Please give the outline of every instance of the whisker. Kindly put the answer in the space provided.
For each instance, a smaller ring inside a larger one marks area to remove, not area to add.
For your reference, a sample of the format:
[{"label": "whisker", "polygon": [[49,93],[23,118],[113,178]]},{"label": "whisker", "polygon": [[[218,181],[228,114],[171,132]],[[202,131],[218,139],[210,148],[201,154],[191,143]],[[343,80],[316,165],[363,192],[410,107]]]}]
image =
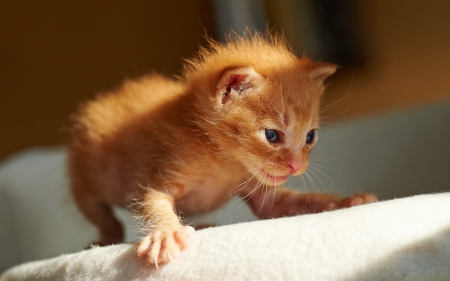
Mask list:
[{"label": "whisker", "polygon": [[336,172],[336,170],[330,168],[316,163],[311,162],[309,163],[310,167],[319,167],[323,169],[330,170],[328,171]]},{"label": "whisker", "polygon": [[[332,114],[324,115],[320,116],[320,123],[323,124],[327,124],[322,121],[325,120],[334,119],[342,116],[351,111],[352,110],[345,110],[343,111]],[[343,125],[341,124],[336,124],[328,123],[328,124],[335,125]]]},{"label": "whisker", "polygon": [[[265,193],[264,191],[267,191],[268,187],[266,184],[263,184],[263,200],[261,203],[261,206],[259,206],[258,214],[262,213],[261,212],[262,207],[264,206],[264,202],[266,201],[267,195],[266,197],[267,193],[267,192]],[[269,175],[269,173],[265,173],[264,176],[263,183]]]},{"label": "whisker", "polygon": [[273,188],[272,203],[270,209],[271,212],[275,203],[276,199],[277,187],[278,189],[277,182]]},{"label": "whisker", "polygon": [[[263,200],[258,211],[258,214],[260,214],[261,210],[264,205],[266,198],[267,192],[264,192],[265,191],[267,191],[267,187],[268,188],[266,184],[263,185],[263,199]],[[266,175],[268,175],[267,172]]]},{"label": "whisker", "polygon": [[256,192],[261,185],[263,185],[263,182],[262,181],[258,181],[258,185],[256,185],[254,189],[250,193],[243,197],[241,198],[243,199],[247,197],[248,197],[243,203],[241,206],[241,207],[251,199],[251,198]]},{"label": "whisker", "polygon": [[354,85],[356,86],[352,89],[353,85],[353,76],[349,87],[349,88],[347,92],[343,97],[336,101],[329,104],[321,109],[320,113],[322,113],[335,107],[341,103],[351,95],[356,89],[358,85]]},{"label": "whisker", "polygon": [[[319,161],[333,161],[340,160],[340,158],[316,158],[314,159],[310,159],[310,165],[314,160],[314,162]],[[313,163],[316,164],[318,163]]]},{"label": "whisker", "polygon": [[310,172],[312,177],[316,178],[323,188],[327,188],[323,181],[320,178],[316,172],[312,169],[310,169],[310,171],[308,172]]},{"label": "whisker", "polygon": [[[251,194],[255,192],[258,187],[258,185],[254,185],[256,186],[252,189],[253,190],[246,195],[237,199],[236,201],[239,201],[244,199],[249,196],[251,196]],[[259,180],[258,183],[259,185]]]},{"label": "whisker", "polygon": [[239,186],[243,185],[242,187],[236,190],[231,193],[231,196],[235,195],[237,193],[247,187],[247,186],[252,180],[255,176],[254,174],[253,176],[246,181],[242,183],[238,186],[236,188],[240,187]]},{"label": "whisker", "polygon": [[[245,196],[241,198],[238,200],[237,201],[243,200],[244,201],[241,205],[240,207],[241,207],[247,203],[255,193],[257,190],[259,186],[255,186],[255,188],[249,193]],[[247,196],[248,198],[245,200],[244,200]]]},{"label": "whisker", "polygon": [[306,191],[307,189],[307,185],[305,180],[305,176],[303,173],[300,177],[301,181],[302,179],[303,185],[303,190]]},{"label": "whisker", "polygon": [[[271,189],[273,189],[272,202],[270,209],[270,211],[271,211],[274,205],[274,204],[276,197],[276,193],[278,185],[278,184],[275,178],[275,184],[272,188],[272,186],[265,185],[266,188],[264,189],[268,192],[265,194],[262,195],[264,195],[263,202],[262,201],[258,214],[261,210],[262,206],[263,206],[266,199],[266,194],[267,194],[267,198],[269,197]],[[266,173],[265,177],[266,179],[269,175],[270,174]],[[278,170],[277,173],[275,174],[278,174]]]},{"label": "whisker", "polygon": [[[235,187],[234,189],[235,191],[230,195],[233,195],[245,188],[251,181],[255,176],[257,174],[253,173],[253,175],[247,180]],[[266,161],[259,167],[252,169],[248,170],[247,173],[248,173],[253,170],[257,170],[261,168],[269,162],[267,161]],[[244,185],[243,187],[239,188],[239,187],[243,185]]]},{"label": "whisker", "polygon": [[309,174],[309,173],[308,169],[304,174],[310,182],[312,187],[315,192],[318,192],[319,191],[315,183]]},{"label": "whisker", "polygon": [[253,174],[249,179],[236,186],[234,189],[236,189],[245,184],[245,186],[233,192],[232,195],[233,195],[237,192],[238,192],[244,188],[245,188],[248,183],[255,177],[255,174]]},{"label": "whisker", "polygon": [[[258,179],[257,185],[256,183],[255,186],[250,193],[249,193],[243,197],[242,197],[237,200],[243,200],[248,197],[241,206],[248,202],[255,193],[260,186],[261,186],[262,182],[261,183]],[[261,168],[269,162],[267,161],[263,163],[258,169]],[[241,190],[246,187],[245,186],[240,189]],[[254,174],[252,178],[256,175]]]},{"label": "whisker", "polygon": [[318,173],[319,173],[337,190],[338,190],[338,187],[337,186],[329,175],[324,172],[317,167],[312,166],[310,167],[313,171],[314,170]]}]

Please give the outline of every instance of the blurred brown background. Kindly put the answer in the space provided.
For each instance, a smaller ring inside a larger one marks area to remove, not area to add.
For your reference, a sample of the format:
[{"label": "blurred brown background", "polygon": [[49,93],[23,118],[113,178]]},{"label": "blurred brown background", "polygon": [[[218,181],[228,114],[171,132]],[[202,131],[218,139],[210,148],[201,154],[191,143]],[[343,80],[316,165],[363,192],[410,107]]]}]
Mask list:
[{"label": "blurred brown background", "polygon": [[[191,57],[204,42],[204,34],[218,38],[224,31],[217,22],[219,8],[218,1],[199,0],[181,1],[123,1],[119,2],[103,1],[19,1],[0,1],[0,159],[27,147],[66,144],[68,136],[69,115],[76,110],[77,104],[94,96],[96,92],[107,90],[118,85],[125,79],[153,71],[157,71],[168,75],[179,74],[183,58]],[[450,16],[450,1],[366,0],[353,3],[350,24],[353,28],[358,41],[358,60],[345,64],[331,80],[324,103],[325,108],[342,99],[339,104],[326,111],[325,115],[338,119],[353,118],[450,99]],[[270,27],[284,31],[300,55],[309,47],[305,42],[311,29],[305,28],[304,18],[308,18],[308,14],[290,12],[296,4],[311,5],[312,1],[256,1],[248,1],[262,4]]]}]

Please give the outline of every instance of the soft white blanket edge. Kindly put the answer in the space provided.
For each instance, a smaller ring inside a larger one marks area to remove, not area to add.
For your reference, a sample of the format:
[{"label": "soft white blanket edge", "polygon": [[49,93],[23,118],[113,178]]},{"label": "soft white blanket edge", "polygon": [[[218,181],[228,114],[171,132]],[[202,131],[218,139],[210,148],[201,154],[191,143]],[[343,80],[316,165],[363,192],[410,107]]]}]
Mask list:
[{"label": "soft white blanket edge", "polygon": [[133,244],[125,244],[93,249],[50,259],[28,263],[11,268],[0,277],[0,281],[21,280],[315,280],[450,280],[450,192],[441,194],[423,195],[387,201],[333,212],[245,223],[206,229],[195,233],[192,243],[177,260],[158,269],[147,265],[135,257]]}]

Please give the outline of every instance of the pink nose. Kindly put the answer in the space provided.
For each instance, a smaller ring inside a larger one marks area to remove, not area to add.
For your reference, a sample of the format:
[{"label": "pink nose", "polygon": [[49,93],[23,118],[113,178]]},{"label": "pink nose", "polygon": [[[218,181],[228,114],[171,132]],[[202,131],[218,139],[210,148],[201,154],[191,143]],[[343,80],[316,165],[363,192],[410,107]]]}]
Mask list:
[{"label": "pink nose", "polygon": [[298,172],[301,169],[302,165],[302,161],[297,159],[293,159],[289,162],[290,174],[294,174]]}]

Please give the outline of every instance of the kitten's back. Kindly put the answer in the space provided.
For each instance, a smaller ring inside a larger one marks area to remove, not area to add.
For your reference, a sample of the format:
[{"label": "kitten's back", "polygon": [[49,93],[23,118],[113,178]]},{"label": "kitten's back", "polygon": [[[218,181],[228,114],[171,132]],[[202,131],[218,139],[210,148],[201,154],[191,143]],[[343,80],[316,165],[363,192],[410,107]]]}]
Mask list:
[{"label": "kitten's back", "polygon": [[139,79],[126,81],[123,85],[111,92],[99,96],[94,100],[89,102],[83,106],[79,113],[75,118],[75,128],[77,133],[84,133],[86,137],[94,139],[104,137],[109,135],[119,128],[131,123],[140,117],[159,108],[163,104],[177,97],[183,92],[184,86],[182,82],[173,80],[166,77],[154,74],[142,77]]}]

